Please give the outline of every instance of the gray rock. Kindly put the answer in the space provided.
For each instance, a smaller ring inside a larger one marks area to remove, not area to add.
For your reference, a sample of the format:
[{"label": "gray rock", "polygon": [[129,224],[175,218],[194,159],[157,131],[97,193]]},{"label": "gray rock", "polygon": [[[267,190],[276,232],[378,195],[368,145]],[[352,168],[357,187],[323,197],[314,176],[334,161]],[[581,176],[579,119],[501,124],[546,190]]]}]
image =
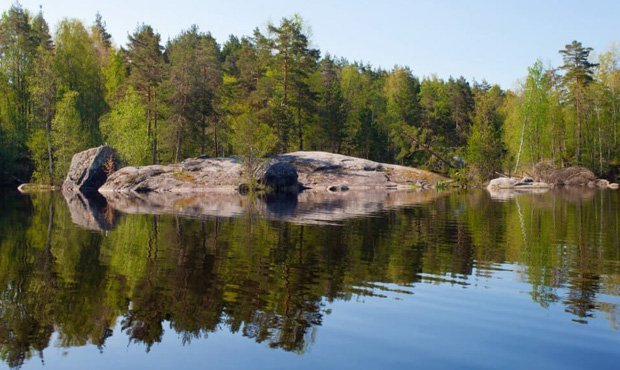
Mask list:
[{"label": "gray rock", "polygon": [[259,183],[277,192],[297,192],[299,188],[298,176],[296,168],[290,163],[286,162],[276,162],[267,166],[264,172],[260,173],[258,180]]},{"label": "gray rock", "polygon": [[[276,156],[270,159],[254,173],[254,177],[262,184],[277,192],[296,192],[302,189],[319,189],[324,192],[331,186],[337,186],[340,191],[366,189],[411,188],[414,183],[433,184],[439,181],[444,182],[448,179],[431,172],[403,166],[378,163],[364,159],[324,152],[295,152]],[[247,174],[241,160],[237,158],[209,158],[199,157],[185,160],[181,163],[164,166],[157,165],[138,167],[125,167],[112,174],[105,184],[99,188],[99,193],[172,193],[176,194],[193,193],[237,193],[244,190],[243,184],[247,184]]]},{"label": "gray rock", "polygon": [[91,191],[95,191],[105,183],[108,177],[105,167],[107,161],[112,160],[116,167],[117,158],[114,150],[108,146],[101,146],[96,148],[92,148],[78,153],[73,156],[70,167],[63,185],[63,190],[68,191],[79,191],[84,192]]},{"label": "gray rock", "polygon": [[489,189],[505,189],[512,188],[518,183],[516,179],[512,178],[504,177],[500,177],[502,178],[498,178],[491,180],[488,186]]}]

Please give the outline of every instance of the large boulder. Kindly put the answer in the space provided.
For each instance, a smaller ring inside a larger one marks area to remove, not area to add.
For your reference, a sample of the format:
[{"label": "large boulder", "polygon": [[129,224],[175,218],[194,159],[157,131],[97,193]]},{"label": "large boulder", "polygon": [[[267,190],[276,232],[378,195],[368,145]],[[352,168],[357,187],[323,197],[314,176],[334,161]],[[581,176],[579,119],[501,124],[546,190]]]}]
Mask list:
[{"label": "large boulder", "polygon": [[487,187],[490,189],[507,189],[514,188],[515,186],[518,182],[516,179],[512,178],[505,177],[502,177],[491,180]]},{"label": "large boulder", "polygon": [[63,185],[63,190],[68,191],[78,191],[82,192],[95,191],[106,182],[108,176],[115,168],[117,161],[116,153],[110,146],[101,146],[100,147],[92,148],[78,153],[73,156],[70,167]]},{"label": "large boulder", "polygon": [[298,174],[295,166],[288,162],[276,162],[268,165],[258,171],[257,175],[258,182],[276,192],[297,192],[299,189]]}]

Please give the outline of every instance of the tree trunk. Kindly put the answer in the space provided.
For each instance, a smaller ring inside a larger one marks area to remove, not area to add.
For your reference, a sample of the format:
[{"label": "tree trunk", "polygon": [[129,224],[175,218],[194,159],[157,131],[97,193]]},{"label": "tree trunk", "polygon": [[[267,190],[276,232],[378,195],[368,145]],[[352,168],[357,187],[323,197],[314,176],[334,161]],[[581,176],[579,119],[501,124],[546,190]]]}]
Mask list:
[{"label": "tree trunk", "polygon": [[218,131],[218,124],[217,119],[215,119],[213,120],[214,130],[214,151],[215,157],[217,157],[219,153]]},{"label": "tree trunk", "polygon": [[283,97],[283,102],[284,106],[288,106],[288,99],[287,101],[288,95],[288,71],[289,67],[288,65],[289,59],[288,61],[288,56],[285,52],[284,61],[284,76]]},{"label": "tree trunk", "polygon": [[579,96],[576,103],[577,117],[577,143],[576,154],[577,164],[581,164],[581,152],[582,134],[581,111],[580,98]]},{"label": "tree trunk", "polygon": [[201,145],[200,147],[201,155],[204,155],[206,150],[206,124],[204,114],[202,114],[201,117]]},{"label": "tree trunk", "polygon": [[518,165],[519,167],[520,158],[522,151],[522,146],[523,148],[525,129],[528,116],[527,118],[527,115],[523,121],[523,124],[522,129],[520,143],[515,166],[514,173],[517,173]]},{"label": "tree trunk", "polygon": [[154,110],[153,125],[153,134],[152,155],[152,160],[153,164],[157,164],[157,109],[157,104],[156,91],[154,88],[153,93]]},{"label": "tree trunk", "polygon": [[175,161],[177,164],[180,160],[181,154],[181,120],[180,117],[177,125],[176,136],[176,142]]},{"label": "tree trunk", "polygon": [[298,128],[299,149],[301,151],[305,150],[304,149],[303,136],[303,130],[301,114],[301,107],[300,103],[298,103],[297,108]]},{"label": "tree trunk", "polygon": [[52,153],[51,134],[51,119],[50,114],[51,113],[47,112],[46,117],[46,133],[47,147],[49,170],[49,180],[50,186],[52,186],[54,182],[53,169],[53,157]]},{"label": "tree trunk", "polygon": [[146,108],[147,122],[147,137],[151,137],[151,89],[150,85],[147,89],[147,104]]},{"label": "tree trunk", "polygon": [[599,175],[602,175],[603,171],[603,162],[602,141],[602,134],[599,108],[597,106],[596,109],[598,131],[599,151]]}]

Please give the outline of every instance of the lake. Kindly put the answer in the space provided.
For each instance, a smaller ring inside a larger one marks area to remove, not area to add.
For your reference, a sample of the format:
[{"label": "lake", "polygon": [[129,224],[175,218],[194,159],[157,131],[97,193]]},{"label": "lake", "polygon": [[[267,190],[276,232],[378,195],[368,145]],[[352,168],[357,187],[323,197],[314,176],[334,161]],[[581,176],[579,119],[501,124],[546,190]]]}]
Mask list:
[{"label": "lake", "polygon": [[441,192],[347,193],[326,196],[309,193],[296,198],[255,199],[233,195],[207,198],[168,199],[164,197],[108,199],[84,197],[70,198],[58,193],[22,195],[7,191],[0,193],[0,367],[64,369],[203,369],[410,369],[414,368],[591,369],[618,369],[620,357],[620,191],[569,189],[536,194],[490,193],[483,190]]}]

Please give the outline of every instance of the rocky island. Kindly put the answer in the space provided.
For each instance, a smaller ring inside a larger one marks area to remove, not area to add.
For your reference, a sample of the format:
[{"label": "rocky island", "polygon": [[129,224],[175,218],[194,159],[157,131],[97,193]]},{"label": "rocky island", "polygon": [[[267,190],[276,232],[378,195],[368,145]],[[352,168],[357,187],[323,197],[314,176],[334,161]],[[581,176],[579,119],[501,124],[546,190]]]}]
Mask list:
[{"label": "rocky island", "polygon": [[254,178],[261,184],[277,192],[296,192],[303,190],[338,192],[356,189],[367,189],[428,188],[433,187],[439,182],[447,182],[447,178],[432,172],[409,167],[381,163],[359,158],[324,152],[311,152],[301,151],[284,154],[265,159],[252,174],[248,173],[240,158],[215,158],[201,157],[186,159],[180,163],[167,165],[153,165],[138,167],[125,167],[107,175],[104,170],[103,165],[113,154],[113,150],[105,145],[78,153],[74,156],[68,176],[63,185],[64,190],[96,190],[105,196],[114,193],[133,194],[156,193],[186,194],[207,193],[233,193],[242,190],[250,178]]}]

